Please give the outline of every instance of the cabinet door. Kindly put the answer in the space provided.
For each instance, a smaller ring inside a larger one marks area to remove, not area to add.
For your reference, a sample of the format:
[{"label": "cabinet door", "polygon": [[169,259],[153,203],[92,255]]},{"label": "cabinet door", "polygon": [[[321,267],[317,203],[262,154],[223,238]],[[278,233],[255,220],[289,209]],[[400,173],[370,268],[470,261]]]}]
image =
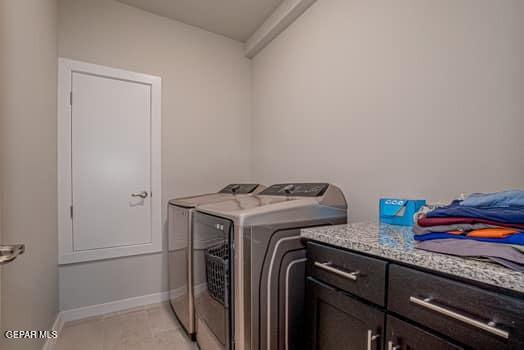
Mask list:
[{"label": "cabinet door", "polygon": [[306,291],[306,299],[308,330],[308,349],[323,350],[335,350],[342,349],[349,350],[356,349],[361,350],[365,349],[372,350],[382,349],[385,314],[377,308],[368,305],[341,291],[335,289],[308,276]]},{"label": "cabinet door", "polygon": [[524,299],[505,295],[443,277],[405,267],[392,264],[389,269],[388,298],[388,310],[425,327],[477,350],[524,350]]},{"label": "cabinet door", "polygon": [[386,348],[388,350],[424,350],[428,349],[435,350],[454,350],[463,349],[463,348],[455,345],[433,334],[427,332],[406,322],[400,320],[392,316],[388,315],[386,325],[387,335],[386,339],[387,343]]}]

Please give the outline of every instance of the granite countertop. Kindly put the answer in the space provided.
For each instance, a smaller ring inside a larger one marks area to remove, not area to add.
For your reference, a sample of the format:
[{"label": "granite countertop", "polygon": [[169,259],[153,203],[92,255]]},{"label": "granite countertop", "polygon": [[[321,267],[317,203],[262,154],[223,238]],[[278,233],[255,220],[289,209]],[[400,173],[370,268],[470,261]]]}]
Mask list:
[{"label": "granite countertop", "polygon": [[397,226],[374,223],[351,223],[351,224],[301,229],[301,235],[306,238],[344,248],[349,249],[392,260],[480,282],[511,290],[524,293],[524,273],[511,270],[494,263],[479,261],[474,259],[458,257],[415,249],[415,242],[410,227]]}]

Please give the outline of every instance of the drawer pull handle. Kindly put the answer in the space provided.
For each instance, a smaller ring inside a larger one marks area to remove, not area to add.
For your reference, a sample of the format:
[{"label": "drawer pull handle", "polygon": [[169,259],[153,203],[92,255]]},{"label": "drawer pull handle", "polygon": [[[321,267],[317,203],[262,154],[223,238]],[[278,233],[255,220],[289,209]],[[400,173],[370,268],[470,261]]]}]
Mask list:
[{"label": "drawer pull handle", "polygon": [[381,334],[375,334],[374,336],[372,330],[368,330],[367,333],[367,350],[372,350],[372,343],[381,336],[379,335]]},{"label": "drawer pull handle", "polygon": [[315,262],[314,261],[314,265],[319,268],[350,280],[356,281],[358,277],[359,273],[359,271],[351,272],[346,272],[336,268],[332,267],[330,262],[325,263]]},{"label": "drawer pull handle", "polygon": [[388,344],[388,350],[399,350],[400,348],[400,346],[398,345],[393,345],[393,341],[389,341]]},{"label": "drawer pull handle", "polygon": [[470,325],[486,331],[490,333],[501,337],[505,339],[509,339],[509,333],[493,326],[495,324],[491,322],[485,323],[463,315],[442,307],[432,304],[430,299],[421,299],[410,296],[409,301],[423,307],[444,315]]},{"label": "drawer pull handle", "polygon": [[400,345],[393,345],[393,343],[390,339],[390,341],[388,341],[388,350],[400,350]]}]

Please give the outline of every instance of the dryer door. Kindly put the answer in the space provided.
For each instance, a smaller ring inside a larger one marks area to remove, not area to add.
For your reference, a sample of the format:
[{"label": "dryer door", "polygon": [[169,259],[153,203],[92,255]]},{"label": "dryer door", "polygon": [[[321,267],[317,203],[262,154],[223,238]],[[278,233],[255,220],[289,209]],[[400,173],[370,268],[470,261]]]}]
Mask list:
[{"label": "dryer door", "polygon": [[[231,337],[231,319],[230,315],[231,295],[231,244],[230,238],[233,226],[232,222],[226,219],[197,212],[193,214],[193,266],[195,311],[197,320],[197,338],[202,349],[206,343],[217,343],[222,348],[229,349]],[[215,339],[200,339],[204,336],[208,336]],[[200,326],[207,329],[201,331]]]}]

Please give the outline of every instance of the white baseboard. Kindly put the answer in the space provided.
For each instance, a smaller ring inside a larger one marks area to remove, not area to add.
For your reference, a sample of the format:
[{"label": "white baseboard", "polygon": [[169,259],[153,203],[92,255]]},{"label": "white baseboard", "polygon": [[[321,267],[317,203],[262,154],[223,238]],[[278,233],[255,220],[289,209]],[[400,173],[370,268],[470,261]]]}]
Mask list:
[{"label": "white baseboard", "polygon": [[[59,313],[56,318],[51,330],[56,331],[58,335],[61,333],[64,323],[64,322],[61,316],[61,313]],[[47,339],[42,349],[43,350],[53,350],[56,344],[58,338],[50,338],[48,339]]]},{"label": "white baseboard", "polygon": [[[111,313],[153,304],[161,303],[169,300],[170,294],[172,299],[181,296],[186,288],[182,287],[167,292],[163,292],[119,300],[111,302],[62,311],[58,314],[53,326],[52,330],[60,334],[65,323],[91,317],[99,316]],[[58,339],[48,339],[44,345],[43,350],[53,350],[53,349]]]},{"label": "white baseboard", "polygon": [[169,292],[161,292],[147,295],[119,300],[111,302],[83,307],[74,309],[66,310],[61,312],[61,317],[64,323],[90,317],[98,316],[106,314],[125,310],[138,307],[167,301],[169,297]]}]

